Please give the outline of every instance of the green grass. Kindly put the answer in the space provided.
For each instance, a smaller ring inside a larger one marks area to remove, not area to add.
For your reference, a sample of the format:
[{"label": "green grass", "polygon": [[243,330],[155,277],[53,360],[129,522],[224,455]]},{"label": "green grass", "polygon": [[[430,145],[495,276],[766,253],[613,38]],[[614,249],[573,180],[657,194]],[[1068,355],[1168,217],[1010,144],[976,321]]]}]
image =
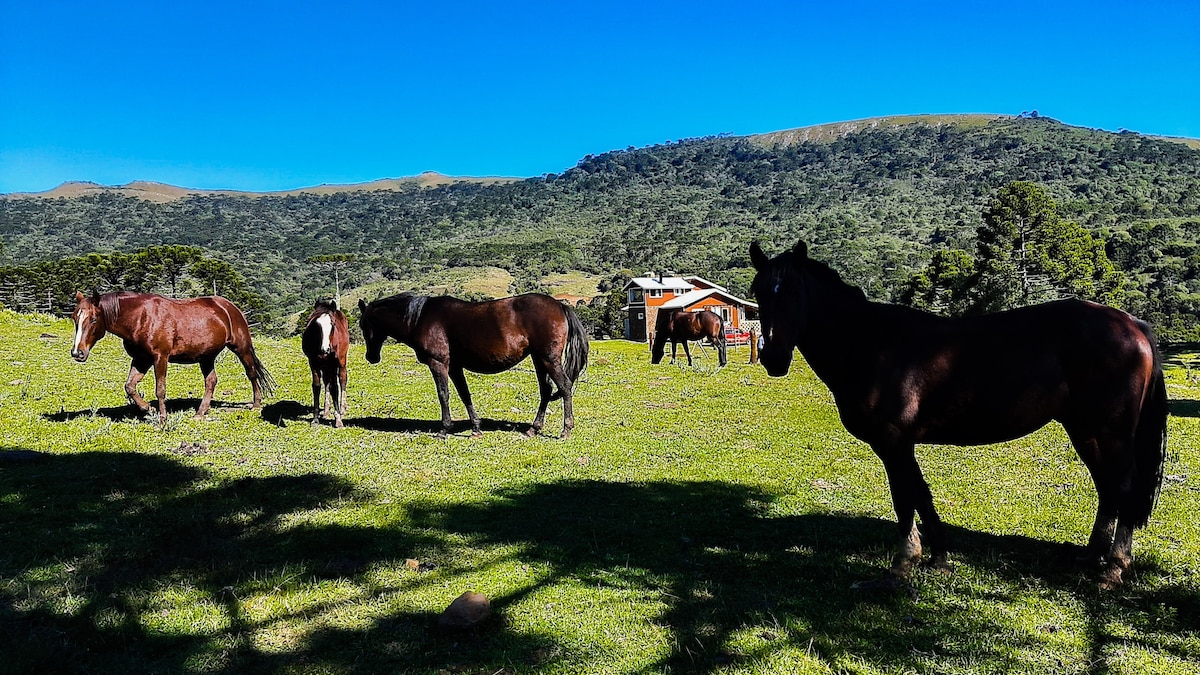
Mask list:
[{"label": "green grass", "polygon": [[[232,356],[220,359],[217,403],[207,422],[190,419],[202,389],[198,368],[171,366],[167,428],[126,416],[121,386],[129,365],[118,340],[105,337],[85,365],[69,360],[70,322],[2,313],[0,326],[0,448],[46,452],[42,461],[0,465],[0,672],[806,673],[1195,672],[1200,665],[1200,541],[1198,534],[1200,357],[1180,352],[1168,362],[1173,411],[1168,476],[1153,522],[1134,540],[1137,563],[1127,587],[1102,593],[1091,576],[1064,562],[1090,529],[1095,497],[1088,477],[1057,426],[1012,443],[976,448],[922,447],[917,450],[953,539],[952,574],[921,569],[910,594],[872,595],[850,589],[854,581],[878,577],[887,566],[895,528],[883,471],[870,450],[843,431],[828,392],[801,362],[782,380],[746,364],[746,350],[732,348],[729,367],[717,371],[712,349],[691,368],[649,365],[645,344],[593,342],[591,364],[577,391],[577,429],[569,440],[521,435],[538,402],[531,367],[469,379],[486,434],[471,440],[464,422],[447,441],[433,438],[439,415],[431,377],[406,348],[390,343],[376,367],[352,349],[347,429],[308,425],[309,377],[296,340],[258,340],[259,351],[281,386],[262,412],[243,409],[251,393]],[[439,612],[466,589],[486,593],[497,619],[471,635],[443,634],[434,629]],[[555,402],[545,431],[558,434],[562,407]],[[408,568],[407,558],[436,566],[426,572]]]}]

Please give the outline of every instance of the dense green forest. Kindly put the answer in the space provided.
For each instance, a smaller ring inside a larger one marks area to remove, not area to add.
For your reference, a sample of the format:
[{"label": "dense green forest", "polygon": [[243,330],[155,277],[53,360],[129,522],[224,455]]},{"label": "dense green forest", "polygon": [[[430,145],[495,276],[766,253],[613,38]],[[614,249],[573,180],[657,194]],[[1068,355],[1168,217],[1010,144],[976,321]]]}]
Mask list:
[{"label": "dense green forest", "polygon": [[[238,275],[236,288],[256,303],[259,324],[282,332],[294,328],[284,318],[334,289],[329,256],[339,256],[342,288],[384,279],[399,281],[457,266],[497,266],[513,274],[512,293],[540,289],[544,275],[578,270],[611,280],[602,291],[628,275],[666,269],[706,276],[745,297],[752,274],[747,249],[756,238],[771,252],[805,237],[814,257],[828,261],[873,299],[921,304],[944,262],[979,255],[981,226],[1001,190],[1015,181],[1030,182],[1048,198],[1055,218],[1083,229],[1071,237],[1107,256],[1117,276],[1105,277],[1103,297],[1153,322],[1162,337],[1171,340],[1200,339],[1200,151],[1173,141],[1073,127],[1045,117],[1026,116],[863,127],[852,133],[823,141],[779,142],[777,136],[703,138],[587,156],[567,171],[504,184],[455,183],[436,187],[278,197],[204,195],[159,204],[110,193],[71,199],[0,199],[0,239],[3,243],[0,302],[15,308],[65,309],[74,293],[46,280],[56,261],[94,253],[131,255],[165,244],[198,248],[198,259],[227,265]],[[91,285],[102,290],[124,283],[119,276],[95,274]],[[188,289],[200,292],[210,284],[187,267]],[[972,306],[924,302],[941,311],[972,311]],[[71,283],[85,283],[88,272],[76,262]],[[141,280],[163,290],[161,277]],[[42,277],[27,270],[43,264]]]}]

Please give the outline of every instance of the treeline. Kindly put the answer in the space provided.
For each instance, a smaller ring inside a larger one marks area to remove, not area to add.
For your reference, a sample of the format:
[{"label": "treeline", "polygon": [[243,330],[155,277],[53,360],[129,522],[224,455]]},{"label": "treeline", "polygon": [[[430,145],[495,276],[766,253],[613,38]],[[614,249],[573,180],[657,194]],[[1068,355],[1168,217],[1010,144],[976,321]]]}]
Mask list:
[{"label": "treeline", "polygon": [[1002,188],[1015,182],[1035,183],[1053,201],[1058,218],[1077,225],[1101,246],[1121,278],[1125,306],[1154,321],[1161,335],[1175,340],[1200,338],[1196,317],[1200,281],[1200,152],[1179,143],[1067,126],[1044,118],[1005,118],[977,124],[878,126],[825,142],[779,144],[752,138],[705,138],[588,156],[566,172],[505,184],[460,183],[430,188],[280,197],[198,196],[161,204],[107,194],[77,199],[0,199],[0,230],[7,265],[28,266],[97,251],[105,255],[169,243],[202,248],[206,257],[231,261],[264,303],[264,311],[278,318],[310,306],[314,296],[331,294],[335,279],[326,271],[305,261],[325,255],[352,255],[354,262],[343,270],[342,287],[380,280],[403,281],[458,265],[492,265],[506,269],[515,278],[509,293],[539,290],[545,274],[576,270],[603,277],[663,270],[700,274],[746,296],[752,272],[746,253],[753,238],[775,251],[805,237],[815,255],[828,261],[875,300],[915,301],[913,278],[956,251],[977,258],[977,235],[990,204]]},{"label": "treeline", "polygon": [[131,253],[90,254],[43,262],[28,266],[0,266],[0,299],[7,308],[22,312],[65,313],[74,309],[76,292],[107,292],[117,290],[160,293],[169,297],[190,297],[204,295],[221,295],[235,301],[257,324],[272,317],[264,311],[263,299],[248,287],[245,279],[232,264],[216,258],[205,257],[200,248],[178,245],[147,246]]}]

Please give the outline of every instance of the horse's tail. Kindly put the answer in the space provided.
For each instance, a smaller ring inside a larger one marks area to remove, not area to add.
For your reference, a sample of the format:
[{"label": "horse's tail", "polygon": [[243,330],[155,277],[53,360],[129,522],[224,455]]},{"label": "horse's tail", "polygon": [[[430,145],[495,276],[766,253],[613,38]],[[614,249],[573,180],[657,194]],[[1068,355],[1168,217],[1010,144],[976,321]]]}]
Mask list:
[{"label": "horse's tail", "polygon": [[1161,358],[1153,332],[1148,325],[1139,322],[1139,327],[1150,342],[1154,356],[1153,372],[1147,393],[1143,401],[1134,438],[1134,470],[1128,502],[1121,512],[1121,519],[1129,521],[1134,528],[1145,526],[1155,506],[1163,479],[1166,456],[1167,428],[1169,405],[1163,372]]},{"label": "horse's tail", "polygon": [[[569,381],[573,384],[582,375],[586,368],[589,350],[589,344],[586,329],[574,310],[569,305],[563,304],[562,307],[568,323],[568,335],[562,358],[563,359],[564,373]],[[564,394],[561,390],[552,395],[552,400],[560,398]]]},{"label": "horse's tail", "polygon": [[719,358],[719,366],[725,366],[727,363],[727,342],[724,321],[718,318],[718,334],[716,338]]},{"label": "horse's tail", "polygon": [[276,388],[276,382],[265,365],[254,351],[252,346],[252,358],[257,376],[256,377],[257,382],[264,396],[273,396]]}]

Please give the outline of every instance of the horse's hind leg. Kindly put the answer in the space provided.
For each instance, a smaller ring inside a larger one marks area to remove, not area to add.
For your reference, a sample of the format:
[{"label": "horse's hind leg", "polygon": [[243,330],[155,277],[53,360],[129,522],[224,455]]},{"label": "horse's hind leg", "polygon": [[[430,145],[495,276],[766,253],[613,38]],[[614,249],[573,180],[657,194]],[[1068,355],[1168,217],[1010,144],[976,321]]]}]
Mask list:
[{"label": "horse's hind leg", "polygon": [[197,411],[195,414],[195,419],[203,419],[209,409],[214,394],[218,379],[217,373],[215,369],[215,357],[208,357],[200,360],[199,364],[204,377],[205,389],[204,394]]},{"label": "horse's hind leg", "polygon": [[159,412],[160,424],[165,426],[167,417],[166,404],[166,378],[168,367],[168,361],[167,357],[163,356],[156,359],[154,365],[156,385],[156,395],[158,408]]},{"label": "horse's hind leg", "polygon": [[553,393],[553,381],[546,365],[539,361],[534,359],[534,366],[539,389],[539,407],[531,426],[525,434],[530,437],[536,437],[543,427],[546,413]]},{"label": "horse's hind leg", "polygon": [[693,365],[692,358],[690,354],[689,345],[687,340],[684,340],[682,344],[683,344],[683,349],[688,362],[688,366],[690,367]]},{"label": "horse's hind leg", "polygon": [[[556,386],[563,400],[564,411],[563,428],[559,438],[568,438],[575,425],[573,410],[573,384],[563,369],[560,361],[552,360],[548,363],[546,370],[549,378]],[[549,399],[545,398],[548,390],[543,392],[543,407]]]},{"label": "horse's hind leg", "polygon": [[1088,469],[1097,492],[1098,502],[1095,520],[1085,551],[1078,557],[1078,561],[1084,564],[1098,566],[1102,565],[1114,546],[1114,537],[1117,529],[1118,509],[1120,494],[1119,480],[1115,479],[1105,460],[1102,448],[1094,436],[1067,431],[1078,454]]}]

